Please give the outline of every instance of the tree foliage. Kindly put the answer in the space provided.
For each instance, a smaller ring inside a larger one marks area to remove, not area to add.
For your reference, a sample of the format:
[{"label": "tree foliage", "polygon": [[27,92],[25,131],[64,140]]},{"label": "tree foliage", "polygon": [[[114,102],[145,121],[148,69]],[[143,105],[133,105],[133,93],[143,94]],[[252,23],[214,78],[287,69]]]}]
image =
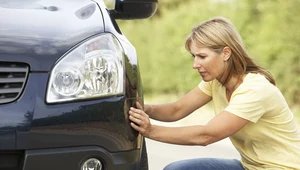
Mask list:
[{"label": "tree foliage", "polygon": [[184,93],[195,87],[201,80],[197,72],[192,70],[192,58],[188,52],[184,48],[185,37],[189,34],[193,26],[198,24],[204,20],[217,16],[223,16],[231,19],[238,29],[251,56],[256,60],[258,64],[269,70],[274,76],[278,85],[290,104],[295,104],[300,103],[300,48],[298,48],[300,41],[300,14],[297,9],[300,4],[300,0],[267,0],[263,1],[255,0],[244,0],[246,1],[232,0],[160,0],[158,13],[149,19],[132,21],[118,21],[122,31],[133,44],[136,48],[139,58],[141,73],[146,94],[161,93]]}]

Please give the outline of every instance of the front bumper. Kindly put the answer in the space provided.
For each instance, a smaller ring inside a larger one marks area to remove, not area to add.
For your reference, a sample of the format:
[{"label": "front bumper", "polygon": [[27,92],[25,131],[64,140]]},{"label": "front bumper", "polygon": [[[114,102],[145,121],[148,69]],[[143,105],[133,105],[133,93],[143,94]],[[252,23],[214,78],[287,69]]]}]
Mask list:
[{"label": "front bumper", "polygon": [[128,111],[137,98],[129,98],[126,96],[116,96],[84,101],[72,102],[49,105],[44,102],[46,89],[48,80],[48,73],[31,73],[28,78],[28,81],[23,93],[19,100],[15,102],[1,105],[0,113],[1,117],[0,122],[0,144],[0,150],[31,150],[47,148],[62,148],[80,146],[99,146],[111,152],[116,152],[132,150],[138,148],[138,134],[130,127],[128,115]]},{"label": "front bumper", "polygon": [[131,150],[131,151],[111,153],[101,147],[91,146],[85,147],[74,147],[62,148],[48,149],[28,150],[24,152],[14,152],[14,156],[12,153],[2,153],[0,157],[1,157],[4,162],[4,159],[6,163],[0,165],[0,169],[21,170],[80,170],[82,163],[86,160],[90,158],[96,158],[100,160],[103,166],[102,170],[128,170],[139,169],[140,159],[140,149]]}]

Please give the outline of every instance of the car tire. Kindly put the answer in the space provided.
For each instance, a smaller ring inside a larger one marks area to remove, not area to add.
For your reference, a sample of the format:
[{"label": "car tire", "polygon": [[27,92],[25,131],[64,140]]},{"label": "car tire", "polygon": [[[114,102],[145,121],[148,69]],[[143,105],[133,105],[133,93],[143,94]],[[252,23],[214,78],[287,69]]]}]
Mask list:
[{"label": "car tire", "polygon": [[140,163],[140,170],[146,170],[150,169],[148,167],[148,158],[146,144],[145,137],[143,140],[142,151]]}]

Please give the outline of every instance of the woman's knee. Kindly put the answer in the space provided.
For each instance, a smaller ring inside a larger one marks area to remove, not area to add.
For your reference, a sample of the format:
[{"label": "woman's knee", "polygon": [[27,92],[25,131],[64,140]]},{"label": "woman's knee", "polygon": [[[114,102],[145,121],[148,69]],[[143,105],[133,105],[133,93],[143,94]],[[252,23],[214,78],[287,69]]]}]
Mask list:
[{"label": "woman's knee", "polygon": [[163,170],[208,170],[244,170],[241,164],[238,160],[230,159],[226,159],[206,158],[199,158],[201,159],[197,159],[183,160],[179,161],[168,164]]},{"label": "woman's knee", "polygon": [[198,159],[189,159],[187,160],[182,160],[168,164],[163,170],[193,170],[197,169],[198,166],[198,169],[201,163],[197,162],[200,160]]},{"label": "woman's knee", "polygon": [[163,170],[184,170],[184,166],[185,167],[181,162],[182,161],[178,162],[174,162],[167,165]]}]

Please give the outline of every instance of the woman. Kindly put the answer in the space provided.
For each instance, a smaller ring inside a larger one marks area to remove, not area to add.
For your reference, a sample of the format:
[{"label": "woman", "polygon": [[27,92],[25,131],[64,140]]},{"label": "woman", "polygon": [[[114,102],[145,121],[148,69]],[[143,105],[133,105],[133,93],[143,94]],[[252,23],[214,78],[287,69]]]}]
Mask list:
[{"label": "woman", "polygon": [[[221,170],[268,169],[300,169],[300,133],[295,122],[293,114],[289,108],[283,96],[276,86],[275,81],[271,74],[264,69],[255,64],[246,52],[240,36],[234,26],[228,19],[221,17],[217,17],[202,23],[193,29],[186,41],[186,49],[191,53],[194,58],[193,69],[197,70],[201,76],[202,80],[199,85],[178,101],[171,103],[156,105],[145,105],[144,110],[141,105],[137,102],[137,108],[131,108],[129,112],[132,127],[138,131],[144,136],[151,139],[172,144],[187,145],[198,145],[205,146],[223,139],[229,137],[235,147],[241,155],[241,160],[222,159],[212,158],[203,158],[179,161],[168,165],[164,170],[208,170],[217,169]],[[205,125],[178,127],[167,127],[151,125],[149,118],[167,122],[176,121],[185,117],[211,100],[213,101],[216,116]]]}]

